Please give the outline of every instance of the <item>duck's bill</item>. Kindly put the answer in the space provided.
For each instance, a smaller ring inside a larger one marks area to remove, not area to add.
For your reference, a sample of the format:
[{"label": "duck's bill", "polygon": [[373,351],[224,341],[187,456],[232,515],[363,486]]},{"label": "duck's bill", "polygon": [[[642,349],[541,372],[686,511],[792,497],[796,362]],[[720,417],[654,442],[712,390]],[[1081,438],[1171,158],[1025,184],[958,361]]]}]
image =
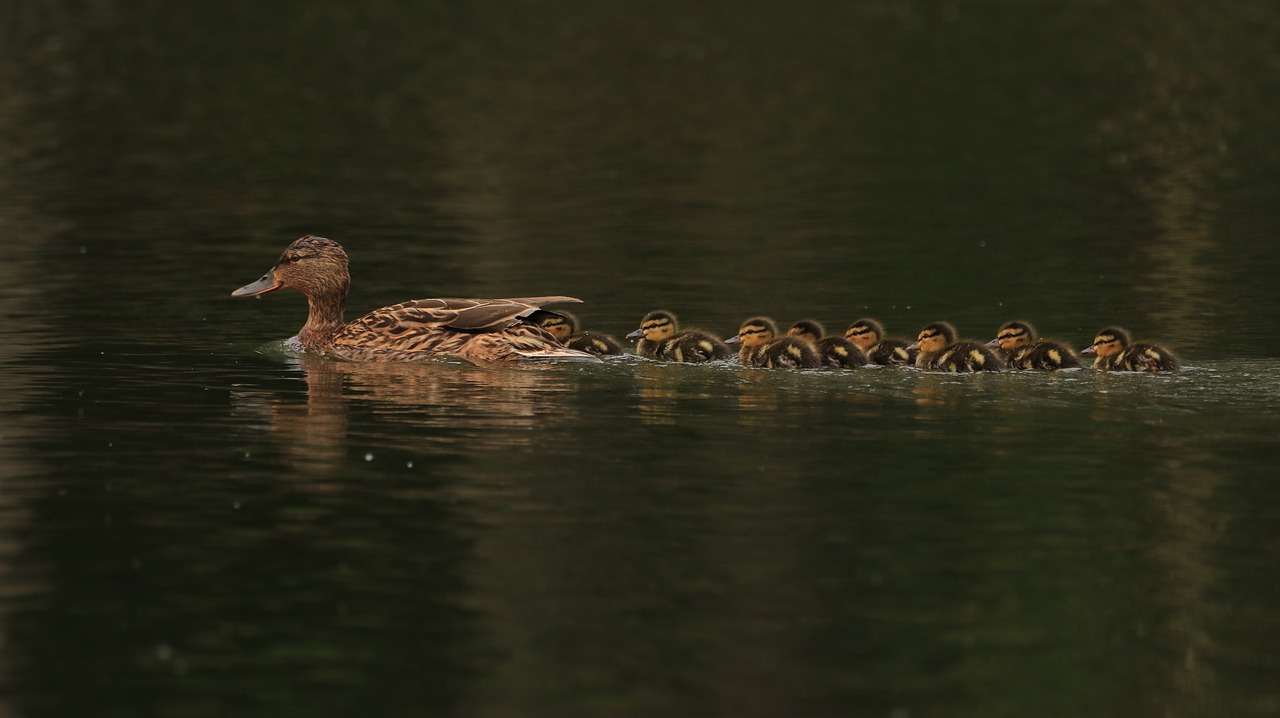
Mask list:
[{"label": "duck's bill", "polygon": [[994,339],[987,342],[984,346],[991,347],[997,347],[1001,344],[999,339]]},{"label": "duck's bill", "polygon": [[1091,345],[1080,350],[1080,354],[1092,354],[1096,353],[1096,348]]},{"label": "duck's bill", "polygon": [[282,288],[282,285],[276,278],[274,272],[271,272],[254,282],[244,286],[232,292],[230,296],[237,297],[249,297],[259,295]]},{"label": "duck's bill", "polygon": [[634,340],[642,337],[644,333],[643,330],[635,330],[625,335],[626,339]]},{"label": "duck's bill", "polygon": [[920,348],[919,342],[911,344],[904,349],[907,351],[914,351]]},{"label": "duck's bill", "polygon": [[741,343],[742,339],[741,340],[741,335],[735,335],[724,340],[724,344],[736,344]]}]

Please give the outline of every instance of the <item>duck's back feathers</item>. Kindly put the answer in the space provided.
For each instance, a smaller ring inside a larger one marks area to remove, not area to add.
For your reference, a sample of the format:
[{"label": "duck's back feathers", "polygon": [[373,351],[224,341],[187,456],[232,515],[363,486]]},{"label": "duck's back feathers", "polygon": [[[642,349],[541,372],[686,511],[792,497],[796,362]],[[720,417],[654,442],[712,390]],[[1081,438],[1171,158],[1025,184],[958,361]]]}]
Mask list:
[{"label": "duck's back feathers", "polygon": [[838,368],[860,368],[866,366],[869,362],[866,353],[856,345],[842,337],[829,336],[819,339],[816,346],[817,352],[825,365]]},{"label": "duck's back feathers", "polygon": [[914,364],[917,356],[917,350],[908,350],[909,342],[895,338],[886,338],[871,346],[866,352],[869,362],[877,365],[890,366],[909,366]]},{"label": "duck's back feathers", "polygon": [[763,368],[781,368],[796,369],[819,368],[824,365],[823,360],[809,343],[792,336],[782,336],[774,339],[756,348],[749,356],[749,364]]},{"label": "duck's back feathers", "polygon": [[1153,343],[1142,342],[1128,346],[1118,357],[1117,369],[1123,371],[1131,371],[1157,373],[1164,372],[1178,372],[1182,368],[1179,359],[1163,346]]},{"label": "duck's back feathers", "polygon": [[[957,373],[962,372],[1001,371],[1005,368],[1003,362],[993,351],[983,344],[969,341],[958,341],[949,345],[943,350],[927,359],[927,366],[921,367],[933,370]],[[922,352],[919,356],[923,359],[926,355]]]},{"label": "duck's back feathers", "polygon": [[570,337],[564,344],[569,348],[590,353],[597,356],[615,356],[623,354],[621,344],[613,336],[592,332],[581,332]]},{"label": "duck's back feathers", "polygon": [[1063,344],[1049,340],[1039,340],[1033,344],[1013,350],[1006,358],[1008,367],[1012,369],[1050,371],[1065,369],[1080,368],[1082,364],[1075,352]]},{"label": "duck's back feathers", "polygon": [[706,332],[695,329],[684,329],[658,345],[654,351],[656,358],[674,362],[697,363],[727,359],[732,356],[732,352],[722,340]]}]

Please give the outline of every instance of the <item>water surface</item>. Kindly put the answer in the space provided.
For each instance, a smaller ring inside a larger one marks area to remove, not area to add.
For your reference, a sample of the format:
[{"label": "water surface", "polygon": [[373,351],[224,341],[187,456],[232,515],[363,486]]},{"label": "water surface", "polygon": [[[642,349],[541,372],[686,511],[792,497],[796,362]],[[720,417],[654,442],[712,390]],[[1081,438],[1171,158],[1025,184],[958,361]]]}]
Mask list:
[{"label": "water surface", "polygon": [[[0,41],[0,233],[0,715],[848,716],[1236,716],[1280,713],[1277,448],[1276,197],[1280,189],[1280,13],[1264,2],[982,3],[949,6],[904,2],[560,8],[493,3],[160,7],[71,2],[8,10]],[[630,356],[596,365],[476,366],[446,360],[384,367],[297,357],[281,347],[306,314],[297,294],[234,302],[228,293],[265,272],[288,242],[309,231],[342,241],[353,261],[350,315],[414,297],[578,295],[583,323],[620,336],[658,306],[725,336],[750,314],[819,319],[835,331],[868,314],[905,336],[940,318],[981,340],[1014,317],[1078,347],[1110,323],[1169,344],[1188,366],[1180,375],[1015,374],[959,377],[904,370],[785,372],[667,365]]]}]

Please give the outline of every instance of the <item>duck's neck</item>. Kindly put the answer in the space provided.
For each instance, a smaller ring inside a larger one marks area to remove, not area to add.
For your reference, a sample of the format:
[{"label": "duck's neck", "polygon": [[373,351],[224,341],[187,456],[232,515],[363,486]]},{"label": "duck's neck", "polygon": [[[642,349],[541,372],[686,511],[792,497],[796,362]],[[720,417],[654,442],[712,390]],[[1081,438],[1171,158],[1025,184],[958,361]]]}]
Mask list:
[{"label": "duck's neck", "polygon": [[332,342],[334,336],[345,326],[344,317],[344,310],[347,293],[345,289],[341,292],[317,294],[308,293],[309,313],[307,321],[297,335],[297,339],[303,348],[313,349],[325,346]]}]

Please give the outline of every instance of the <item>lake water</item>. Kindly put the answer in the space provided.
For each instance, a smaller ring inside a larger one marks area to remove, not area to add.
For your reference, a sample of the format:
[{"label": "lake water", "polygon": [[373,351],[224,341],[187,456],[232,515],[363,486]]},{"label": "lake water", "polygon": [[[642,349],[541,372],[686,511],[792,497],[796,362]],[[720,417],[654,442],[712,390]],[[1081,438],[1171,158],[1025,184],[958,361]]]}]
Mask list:
[{"label": "lake water", "polygon": [[[1280,244],[1280,5],[1240,1],[732,3],[308,3],[176,5],[70,0],[0,10],[0,694],[0,718],[107,716],[1232,716],[1280,714],[1280,411]],[[335,238],[350,252],[354,282],[348,317],[413,297],[571,294],[587,327],[621,336],[657,307],[727,337],[747,315],[820,319],[833,331],[870,314],[902,336],[941,318],[984,340],[1006,319],[1030,318],[1046,334],[1081,347],[1112,323],[1173,347],[1188,367],[1176,376],[1019,373],[960,377],[897,369],[791,372],[664,364],[628,356],[596,365],[347,364],[294,356],[280,344],[301,326],[307,305],[296,293],[235,302],[228,293],[262,275],[289,241],[308,232]]]}]

